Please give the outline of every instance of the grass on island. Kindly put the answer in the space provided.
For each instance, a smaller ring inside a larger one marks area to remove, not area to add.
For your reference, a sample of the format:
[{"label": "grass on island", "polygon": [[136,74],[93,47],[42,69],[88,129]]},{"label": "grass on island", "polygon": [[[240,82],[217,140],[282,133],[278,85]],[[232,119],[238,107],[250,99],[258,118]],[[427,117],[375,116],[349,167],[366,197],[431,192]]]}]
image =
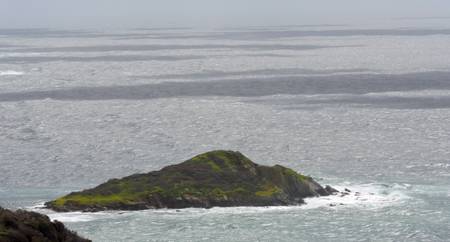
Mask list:
[{"label": "grass on island", "polygon": [[[172,166],[159,171],[158,180],[149,180],[149,174],[138,174],[120,179],[112,179],[98,187],[81,192],[76,192],[59,198],[51,202],[54,207],[61,207],[71,204],[85,206],[97,205],[102,206],[117,204],[127,204],[145,201],[154,196],[175,198],[180,199],[186,195],[195,197],[222,200],[231,197],[253,196],[269,198],[283,193],[282,187],[294,179],[303,182],[311,178],[300,174],[291,169],[276,165],[272,167],[262,166],[256,164],[238,152],[226,151],[213,151],[196,156],[178,165]],[[252,176],[257,175],[257,168],[264,173],[264,181],[259,184],[252,184],[245,181],[245,176],[241,182],[239,178],[240,172]],[[195,175],[182,173],[187,169],[192,169],[189,171],[199,172],[206,177],[201,182],[197,181]],[[224,176],[236,177],[236,181],[225,182],[220,179]]]}]

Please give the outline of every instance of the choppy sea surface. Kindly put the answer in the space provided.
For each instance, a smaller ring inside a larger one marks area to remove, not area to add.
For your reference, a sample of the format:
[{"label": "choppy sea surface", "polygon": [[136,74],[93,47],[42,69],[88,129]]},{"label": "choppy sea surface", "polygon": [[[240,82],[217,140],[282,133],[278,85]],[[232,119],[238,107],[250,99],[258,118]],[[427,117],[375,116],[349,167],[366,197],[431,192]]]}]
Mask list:
[{"label": "choppy sea surface", "polygon": [[[0,206],[14,209],[23,208],[48,214],[51,218],[65,222],[68,227],[95,241],[450,241],[450,21],[443,19],[409,19],[369,25],[319,25],[267,26],[203,30],[191,28],[106,30],[0,29]],[[87,213],[58,213],[38,208],[44,202],[73,191],[91,187],[109,179],[157,169],[183,161],[197,154],[216,149],[239,150],[256,162],[267,165],[281,164],[313,177],[321,183],[353,191],[350,196],[307,199],[304,206],[254,208],[250,207]]]}]

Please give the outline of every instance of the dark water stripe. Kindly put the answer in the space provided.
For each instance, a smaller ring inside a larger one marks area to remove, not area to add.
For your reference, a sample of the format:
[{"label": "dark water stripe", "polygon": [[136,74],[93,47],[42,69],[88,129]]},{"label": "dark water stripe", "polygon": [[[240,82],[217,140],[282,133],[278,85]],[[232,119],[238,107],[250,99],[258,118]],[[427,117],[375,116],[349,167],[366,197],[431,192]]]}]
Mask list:
[{"label": "dark water stripe", "polygon": [[299,77],[298,76],[288,77],[255,78],[235,79],[227,79],[215,81],[173,82],[168,82],[153,84],[130,86],[81,87],[64,89],[5,93],[0,94],[0,101],[5,102],[29,100],[40,100],[48,98],[59,100],[107,100],[118,99],[135,100],[180,97],[228,96],[241,97],[256,97],[279,94],[354,94],[377,93],[396,91],[412,91],[432,89],[441,90],[450,90],[450,72],[425,72],[421,73],[398,74],[394,75],[382,74],[362,74],[346,75]]}]

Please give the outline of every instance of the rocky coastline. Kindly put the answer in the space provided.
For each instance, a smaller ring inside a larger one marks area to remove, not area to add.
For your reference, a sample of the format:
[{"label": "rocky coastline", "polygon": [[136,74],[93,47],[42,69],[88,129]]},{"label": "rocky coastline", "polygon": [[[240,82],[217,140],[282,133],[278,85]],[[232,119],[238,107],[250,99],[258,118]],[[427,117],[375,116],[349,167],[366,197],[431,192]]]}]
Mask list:
[{"label": "rocky coastline", "polygon": [[45,215],[33,212],[22,210],[13,211],[6,209],[0,207],[0,242],[31,242],[35,241],[50,242],[89,242],[92,240],[85,239],[79,236],[74,232],[67,229],[64,224],[58,221],[52,221]]}]

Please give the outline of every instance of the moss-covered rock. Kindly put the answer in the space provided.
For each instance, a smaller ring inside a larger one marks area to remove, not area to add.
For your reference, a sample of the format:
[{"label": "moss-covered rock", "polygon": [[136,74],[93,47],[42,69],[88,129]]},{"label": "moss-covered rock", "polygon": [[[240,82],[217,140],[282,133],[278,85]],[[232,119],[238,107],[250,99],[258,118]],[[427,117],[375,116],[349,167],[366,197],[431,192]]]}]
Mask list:
[{"label": "moss-covered rock", "polygon": [[46,203],[48,208],[58,211],[90,211],[113,210],[136,210],[156,208],[177,208],[196,207],[209,208],[215,206],[227,207],[232,206],[256,206],[289,205],[302,204],[305,197],[329,195],[329,192],[317,183],[310,177],[304,176],[288,168],[278,165],[270,167],[259,165],[253,162],[239,152],[219,150],[201,154],[179,164],[165,167],[159,171],[155,171],[144,174],[136,174],[120,179],[112,179],[94,188],[79,192],[75,192]]},{"label": "moss-covered rock", "polygon": [[0,208],[0,242],[26,242],[30,241],[55,242],[87,242],[91,240],[81,238],[75,233],[66,229],[62,223],[57,221],[51,222],[47,216],[38,213],[20,210],[14,212],[6,209]]}]

